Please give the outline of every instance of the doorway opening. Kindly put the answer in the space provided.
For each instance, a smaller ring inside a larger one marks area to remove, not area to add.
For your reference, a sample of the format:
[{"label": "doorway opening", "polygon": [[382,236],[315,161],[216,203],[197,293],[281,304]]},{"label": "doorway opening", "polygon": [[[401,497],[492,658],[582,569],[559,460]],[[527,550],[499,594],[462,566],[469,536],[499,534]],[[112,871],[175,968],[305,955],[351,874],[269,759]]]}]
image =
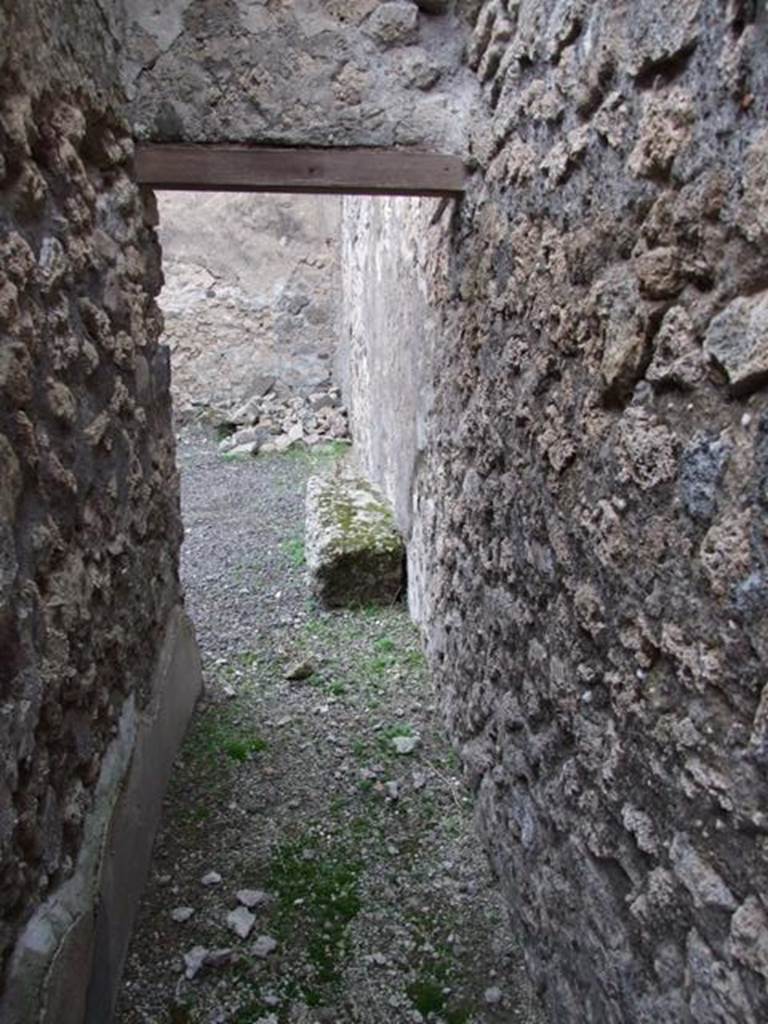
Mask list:
[{"label": "doorway opening", "polygon": [[[210,205],[220,238],[198,225],[206,201],[200,197],[159,204],[169,289],[165,298],[168,334],[176,333],[176,373],[202,396],[179,410],[177,432],[185,528],[182,580],[202,651],[206,691],[178,760],[129,957],[117,1014],[120,1024],[166,1019],[193,1022],[339,1022],[540,1020],[498,892],[472,827],[471,802],[442,731],[418,631],[401,601],[373,600],[342,608],[326,608],[312,592],[306,563],[304,493],[308,482],[363,472],[345,433],[348,396],[334,370],[348,312],[334,306],[333,293],[350,287],[342,263],[364,218],[359,205],[348,210],[325,192],[315,208],[278,195],[250,209],[238,192],[234,207]],[[237,378],[245,391],[227,396],[225,380],[240,371],[249,347],[238,328],[270,364],[251,365]],[[387,203],[424,203],[431,219],[442,197],[375,199]],[[259,237],[258,257],[233,227],[232,215]],[[197,329],[202,370],[193,371],[189,340],[181,337]],[[215,269],[243,260],[236,283]],[[241,438],[246,430],[263,431],[249,441]],[[373,211],[371,235],[381,227]]]}]

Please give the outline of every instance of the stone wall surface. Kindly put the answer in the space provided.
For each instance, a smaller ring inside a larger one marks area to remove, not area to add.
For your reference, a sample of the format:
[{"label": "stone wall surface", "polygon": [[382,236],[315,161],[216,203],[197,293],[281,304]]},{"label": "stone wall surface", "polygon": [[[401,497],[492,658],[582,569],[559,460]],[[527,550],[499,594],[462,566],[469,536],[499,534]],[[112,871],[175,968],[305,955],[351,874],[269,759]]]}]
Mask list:
[{"label": "stone wall surface", "polygon": [[[393,481],[371,426],[394,395],[411,390],[420,354],[401,352],[396,334],[383,331],[362,345],[357,324],[373,320],[363,310],[342,328],[357,360],[347,379],[379,394],[375,403],[349,398],[353,430],[376,482],[417,509],[415,538],[429,569],[421,610],[450,728],[460,746],[491,857],[524,933],[529,964],[556,1021],[757,1024],[768,1016],[768,694],[764,670],[768,653],[768,353],[765,324],[768,284],[767,19],[765,5],[741,0],[682,0],[674,4],[564,0],[481,3],[468,59],[485,91],[484,117],[475,117],[470,145],[473,178],[459,209],[428,230],[424,203],[387,219],[365,200],[345,227],[362,280],[349,284],[372,308],[407,303],[427,334],[417,351],[432,350],[431,409],[424,443],[411,416],[390,439],[409,453],[423,446],[414,492]],[[406,263],[425,280],[393,286],[407,245],[416,246]],[[400,366],[375,384],[389,353]]]},{"label": "stone wall surface", "polygon": [[[5,1022],[79,1020],[89,976],[100,859],[110,825],[109,811],[117,798],[158,672],[156,663],[172,615],[180,616],[177,556],[181,533],[168,386],[168,352],[157,343],[162,321],[153,298],[161,284],[159,248],[150,225],[152,214],[131,179],[132,139],[118,86],[118,44],[122,31],[118,9],[97,0],[0,2],[0,756],[0,965],[4,973],[0,1018]],[[119,927],[130,927],[130,916],[103,935],[95,957],[113,952],[119,964]],[[41,1007],[60,983],[68,993],[41,1015]],[[65,945],[79,954],[56,976],[55,960],[66,961]],[[182,689],[194,691],[194,660],[182,681]]]},{"label": "stone wall surface", "polygon": [[339,270],[340,200],[336,197],[169,192],[158,195],[165,284],[159,300],[165,320],[164,339],[172,354],[172,389],[177,414],[197,406],[241,405],[272,378],[291,388],[316,386],[329,378],[336,341]]},{"label": "stone wall surface", "polygon": [[[188,710],[198,671],[179,602],[176,558],[180,538],[166,351],[159,343],[159,258],[152,207],[130,182],[131,137],[117,80],[129,88],[137,133],[156,140],[238,140],[323,145],[418,145],[469,153],[472,181],[462,204],[356,200],[346,206],[344,372],[362,462],[392,501],[410,542],[411,595],[425,630],[448,721],[477,794],[479,821],[554,1020],[605,1024],[761,1024],[768,1016],[768,693],[764,676],[768,646],[768,110],[768,14],[758,0],[489,0],[459,4],[233,0],[131,0],[125,19],[109,0],[0,0],[0,819],[0,951],[6,971],[0,1021],[104,1022],[121,956],[108,916],[130,923],[124,843],[100,875],[96,863],[113,836],[151,837],[146,781],[168,771],[169,757],[138,756],[154,722],[166,756],[178,738],[180,718],[163,701],[169,679]],[[92,960],[112,956],[95,969],[90,996],[82,982]],[[463,68],[459,60],[469,17],[474,28]]]},{"label": "stone wall surface", "polygon": [[153,0],[131,0],[128,6],[124,79],[132,101],[132,115],[139,137],[159,141],[234,141],[325,146],[428,146],[461,153],[464,144],[466,119],[476,93],[475,82],[460,60],[465,35],[449,3],[439,0],[381,2],[374,0],[175,0],[160,4]]},{"label": "stone wall surface", "polygon": [[433,356],[443,318],[441,283],[446,276],[448,251],[439,223],[431,226],[432,217],[442,208],[438,199],[345,197],[342,222],[342,288],[340,341],[336,362],[339,381],[348,410],[360,471],[382,489],[394,508],[398,528],[407,540],[409,608],[413,617],[422,623],[425,586],[424,546],[420,541],[421,516],[415,508],[417,479],[424,456],[432,397]]}]

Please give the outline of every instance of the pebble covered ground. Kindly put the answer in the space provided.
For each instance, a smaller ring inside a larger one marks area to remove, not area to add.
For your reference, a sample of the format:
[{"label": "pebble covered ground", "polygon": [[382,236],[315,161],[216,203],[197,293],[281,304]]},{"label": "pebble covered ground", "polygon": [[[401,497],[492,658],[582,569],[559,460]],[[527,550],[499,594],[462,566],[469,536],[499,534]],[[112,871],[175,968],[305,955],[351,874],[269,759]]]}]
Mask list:
[{"label": "pebble covered ground", "polygon": [[343,445],[242,459],[222,458],[213,435],[187,427],[179,442],[186,533],[182,569],[188,608],[198,630],[206,687],[175,768],[127,963],[116,1019],[119,1024],[309,1024],[324,1022],[443,1022],[447,1024],[541,1024],[543,1019],[521,965],[521,956],[472,826],[472,811],[455,756],[441,734],[417,631],[402,606],[325,612],[310,600],[303,564],[303,490],[310,474],[330,470]]}]

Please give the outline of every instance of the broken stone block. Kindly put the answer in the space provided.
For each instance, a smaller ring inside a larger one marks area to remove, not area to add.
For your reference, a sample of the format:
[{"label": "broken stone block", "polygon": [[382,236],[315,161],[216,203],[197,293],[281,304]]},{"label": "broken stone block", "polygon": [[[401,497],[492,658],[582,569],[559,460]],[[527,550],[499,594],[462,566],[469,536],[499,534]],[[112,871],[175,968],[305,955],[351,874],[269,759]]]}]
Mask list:
[{"label": "broken stone block", "polygon": [[402,0],[393,0],[381,4],[371,16],[366,26],[367,30],[382,46],[405,45],[415,42],[418,37],[418,7],[413,3]]},{"label": "broken stone block", "polygon": [[593,286],[591,301],[595,313],[600,323],[603,340],[603,351],[600,369],[606,395],[614,398],[630,394],[641,373],[646,360],[647,341],[645,327],[638,312],[642,305],[637,279],[624,268],[615,268]]},{"label": "broken stone block", "polygon": [[320,602],[329,607],[359,606],[366,604],[389,604],[395,601],[403,588],[404,544],[395,526],[393,514],[382,496],[371,484],[360,478],[337,476],[332,478],[313,477],[307,483],[307,502],[306,560],[313,592]]},{"label": "broken stone block", "polygon": [[732,450],[732,445],[724,435],[711,436],[701,432],[695,436],[686,448],[681,459],[679,478],[679,493],[686,511],[692,518],[701,522],[711,521],[717,509],[718,490]]},{"label": "broken stone block", "polygon": [[401,60],[402,73],[405,81],[409,87],[427,91],[438,81],[442,73],[441,67],[432,60],[427,52],[420,48],[408,48]]},{"label": "broken stone block", "polygon": [[749,897],[734,914],[731,920],[731,939],[730,946],[735,958],[759,974],[768,981],[768,918],[756,897]]},{"label": "broken stone block", "polygon": [[646,373],[646,379],[655,385],[673,386],[683,388],[692,388],[702,379],[704,367],[701,349],[696,343],[694,327],[686,310],[681,306],[674,306],[666,313],[654,342],[654,355]]},{"label": "broken stone block", "polygon": [[647,8],[642,5],[637,6],[623,28],[623,64],[632,76],[650,73],[655,68],[670,64],[692,50],[697,43],[701,28],[699,13],[702,5],[701,0],[678,0],[675,4],[664,7],[653,5]]},{"label": "broken stone block", "polygon": [[246,442],[246,443],[229,448],[223,453],[223,457],[228,460],[235,460],[241,458],[253,456],[257,454],[259,450],[258,444],[254,442]]},{"label": "broken stone block", "polygon": [[271,435],[268,429],[263,427],[252,427],[243,429],[237,431],[229,437],[225,438],[219,445],[220,452],[230,451],[248,445],[255,446],[256,450],[270,439]]},{"label": "broken stone block", "polygon": [[749,393],[768,381],[768,293],[762,293],[755,297],[736,299],[711,321],[704,340],[704,352],[724,370],[731,389],[735,394]]},{"label": "broken stone block", "polygon": [[229,418],[232,423],[245,425],[252,424],[258,420],[261,410],[261,399],[258,395],[251,398],[236,409]]},{"label": "broken stone block", "polygon": [[712,906],[729,911],[737,910],[737,905],[733,895],[724,881],[696,850],[685,833],[676,833],[670,849],[670,856],[675,874],[689,892],[697,906]]},{"label": "broken stone block", "polygon": [[640,136],[629,159],[629,167],[632,173],[640,177],[667,175],[677,154],[688,142],[692,134],[695,117],[692,97],[682,90],[674,90],[662,97],[651,93],[646,99],[640,126]]},{"label": "broken stone block", "polygon": [[674,297],[681,291],[684,285],[680,252],[673,246],[662,246],[644,253],[636,259],[635,265],[641,294],[653,299],[662,299]]},{"label": "broken stone block", "polygon": [[220,968],[226,966],[233,961],[233,951],[228,948],[210,950],[201,946],[195,946],[187,953],[183,954],[184,970],[185,975],[188,980],[193,980],[204,967]]}]

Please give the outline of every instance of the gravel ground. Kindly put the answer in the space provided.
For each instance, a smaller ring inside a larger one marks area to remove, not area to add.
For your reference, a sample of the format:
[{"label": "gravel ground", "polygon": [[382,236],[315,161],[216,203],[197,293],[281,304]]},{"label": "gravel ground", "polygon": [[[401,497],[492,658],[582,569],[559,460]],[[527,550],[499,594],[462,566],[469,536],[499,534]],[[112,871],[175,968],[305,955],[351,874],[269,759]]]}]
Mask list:
[{"label": "gravel ground", "polygon": [[[331,613],[319,610],[309,598],[303,567],[303,489],[310,473],[330,471],[339,447],[234,461],[222,459],[212,436],[187,429],[179,442],[186,535],[182,568],[188,607],[199,634],[207,693],[197,708],[168,793],[148,887],[141,905],[117,1012],[117,1024],[312,1024],[316,1022],[443,1022],[447,1024],[543,1021],[521,966],[521,950],[508,928],[500,899],[472,828],[472,816],[455,757],[441,736],[417,633],[402,607]],[[301,661],[310,676],[289,680],[285,672]]]}]

